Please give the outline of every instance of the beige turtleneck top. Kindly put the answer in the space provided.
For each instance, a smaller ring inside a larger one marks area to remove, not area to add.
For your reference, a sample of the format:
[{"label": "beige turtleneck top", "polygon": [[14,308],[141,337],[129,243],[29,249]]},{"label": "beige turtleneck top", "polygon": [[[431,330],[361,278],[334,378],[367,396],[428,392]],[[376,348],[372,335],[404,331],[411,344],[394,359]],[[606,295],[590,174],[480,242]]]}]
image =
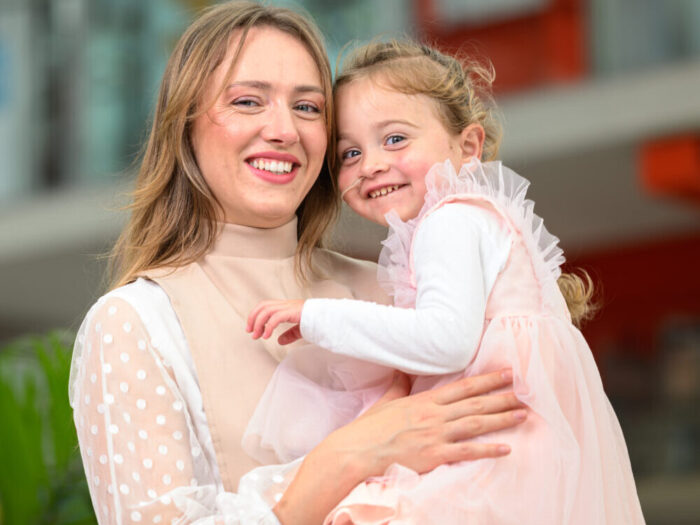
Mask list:
[{"label": "beige turtleneck top", "polygon": [[214,523],[223,518],[232,523],[253,521],[276,523],[273,513],[253,494],[235,493],[240,476],[259,465],[243,453],[240,442],[247,423],[276,366],[289,348],[278,346],[275,339],[254,342],[244,330],[247,314],[259,300],[278,298],[340,297],[389,302],[376,285],[374,265],[317,249],[313,261],[323,277],[302,285],[295,275],[296,220],[276,229],[258,229],[226,224],[212,250],[199,261],[178,269],[147,272],[146,277],[102,296],[87,314],[76,341],[70,384],[70,395],[84,466],[99,523],[169,523],[174,518],[186,517],[186,522]]}]

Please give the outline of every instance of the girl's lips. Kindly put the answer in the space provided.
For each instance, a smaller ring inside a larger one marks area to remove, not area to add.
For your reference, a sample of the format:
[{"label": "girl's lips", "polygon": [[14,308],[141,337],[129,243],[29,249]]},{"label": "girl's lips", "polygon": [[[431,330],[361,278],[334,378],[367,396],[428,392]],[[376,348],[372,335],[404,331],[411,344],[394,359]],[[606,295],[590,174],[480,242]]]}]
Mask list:
[{"label": "girl's lips", "polygon": [[395,192],[400,190],[406,186],[406,184],[387,184],[375,187],[365,192],[365,198],[370,199],[374,199],[387,196]]}]

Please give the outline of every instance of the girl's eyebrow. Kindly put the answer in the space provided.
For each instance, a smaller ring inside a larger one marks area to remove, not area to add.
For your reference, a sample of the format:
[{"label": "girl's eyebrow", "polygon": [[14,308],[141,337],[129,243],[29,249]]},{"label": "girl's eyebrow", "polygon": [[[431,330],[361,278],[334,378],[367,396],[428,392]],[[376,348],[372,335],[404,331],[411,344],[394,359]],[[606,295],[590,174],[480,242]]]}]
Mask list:
[{"label": "girl's eyebrow", "polygon": [[[270,83],[262,81],[250,80],[252,81],[239,81],[232,83],[227,86],[227,89],[240,86],[257,88],[263,90],[269,90],[273,87]],[[320,86],[312,85],[296,85],[293,90],[296,93],[314,92],[325,96],[325,92]]]},{"label": "girl's eyebrow", "polygon": [[[383,128],[389,125],[394,124],[401,124],[406,125],[415,129],[419,129],[421,127],[409,121],[401,119],[388,119],[378,122],[376,125],[377,128]],[[340,133],[337,136],[337,142],[348,138],[348,134]]]},{"label": "girl's eyebrow", "polygon": [[401,124],[409,126],[413,128],[419,129],[419,126],[409,121],[402,119],[389,119],[382,121],[378,122],[378,127],[385,127],[392,124]]}]

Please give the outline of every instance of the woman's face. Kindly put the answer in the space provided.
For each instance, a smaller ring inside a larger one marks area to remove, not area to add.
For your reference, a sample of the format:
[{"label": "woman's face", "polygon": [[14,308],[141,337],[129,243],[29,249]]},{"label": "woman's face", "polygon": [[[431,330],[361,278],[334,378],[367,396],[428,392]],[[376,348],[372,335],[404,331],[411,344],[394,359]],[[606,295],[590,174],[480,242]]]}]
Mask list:
[{"label": "woman's face", "polygon": [[[327,143],[324,107],[326,103],[319,70],[314,60],[303,44],[294,37],[277,29],[263,26],[250,29],[230,79],[225,78],[239,41],[237,37],[232,38],[226,57],[209,78],[202,104],[209,109],[194,121],[191,137],[197,163],[205,180],[223,208],[223,220],[230,223],[263,228],[277,227],[289,221],[317,178],[323,164]],[[225,82],[225,89],[217,96],[218,91]]]}]

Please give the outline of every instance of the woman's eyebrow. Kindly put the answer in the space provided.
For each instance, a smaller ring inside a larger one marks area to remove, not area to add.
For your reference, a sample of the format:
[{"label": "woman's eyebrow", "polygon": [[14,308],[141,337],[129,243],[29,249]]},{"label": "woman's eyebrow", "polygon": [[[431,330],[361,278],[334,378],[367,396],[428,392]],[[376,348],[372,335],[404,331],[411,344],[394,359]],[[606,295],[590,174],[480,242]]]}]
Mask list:
[{"label": "woman's eyebrow", "polygon": [[[251,87],[263,90],[269,90],[273,87],[270,83],[262,81],[252,80],[248,81],[239,81],[229,84],[226,88],[231,88],[240,86]],[[294,86],[293,91],[301,93],[308,92],[314,92],[325,96],[325,92],[320,86],[312,85],[300,85]]]}]

